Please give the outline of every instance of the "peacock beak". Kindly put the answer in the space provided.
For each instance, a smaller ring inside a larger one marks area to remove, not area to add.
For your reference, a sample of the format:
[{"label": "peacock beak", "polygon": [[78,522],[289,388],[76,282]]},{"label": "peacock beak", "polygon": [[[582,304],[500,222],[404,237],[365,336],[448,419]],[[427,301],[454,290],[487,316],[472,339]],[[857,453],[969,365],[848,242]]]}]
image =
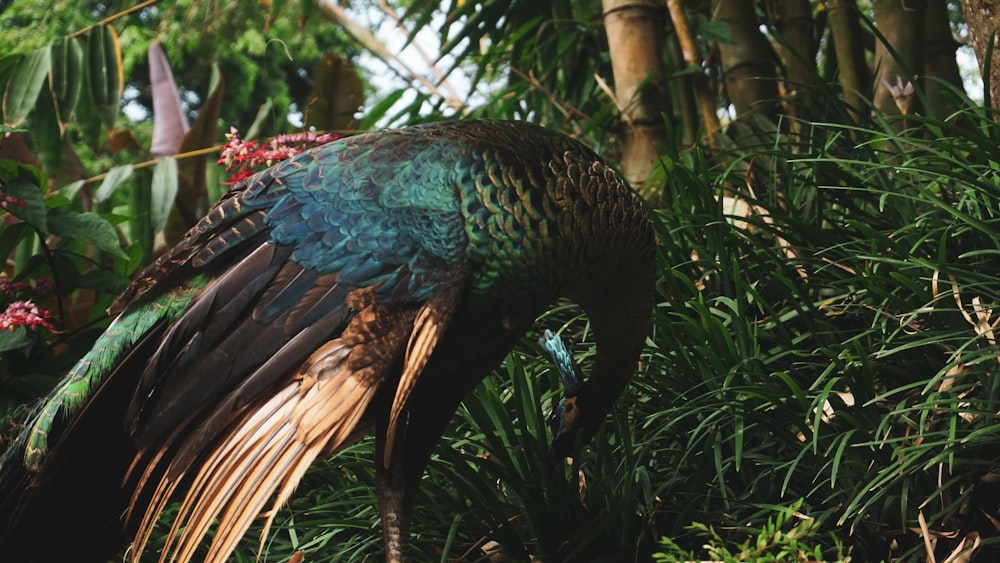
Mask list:
[{"label": "peacock beak", "polygon": [[552,433],[554,441],[567,434],[575,427],[577,418],[577,397],[564,396],[560,401],[550,417],[549,422],[550,429]]},{"label": "peacock beak", "polygon": [[552,433],[552,444],[550,450],[550,462],[560,462],[565,458],[575,456],[582,444],[582,433],[578,421],[579,410],[576,396],[563,396],[549,418],[548,424]]}]

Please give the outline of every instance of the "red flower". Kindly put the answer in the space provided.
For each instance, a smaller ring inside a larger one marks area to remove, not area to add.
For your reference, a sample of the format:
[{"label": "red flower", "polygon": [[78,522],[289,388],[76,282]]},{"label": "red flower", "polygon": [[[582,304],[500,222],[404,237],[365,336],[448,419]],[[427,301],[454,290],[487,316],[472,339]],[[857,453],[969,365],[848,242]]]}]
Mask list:
[{"label": "red flower", "polygon": [[36,296],[43,297],[52,297],[58,294],[55,283],[51,280],[44,278],[38,278],[34,280],[34,285],[32,289]]},{"label": "red flower", "polygon": [[44,278],[40,278],[33,280],[33,285],[17,282],[5,276],[0,276],[0,292],[10,298],[16,298],[18,293],[28,292],[37,297],[52,297],[57,294],[56,287],[53,281]]},{"label": "red flower", "polygon": [[23,300],[21,301],[15,301],[9,304],[4,312],[0,314],[0,329],[5,330],[14,328],[18,326],[25,326],[29,328],[34,328],[40,326],[52,332],[56,332],[51,322],[51,316],[49,312],[38,308],[34,303],[29,300]]},{"label": "red flower", "polygon": [[16,198],[5,193],[0,193],[0,208],[4,209],[9,210],[11,206],[26,207],[26,203],[23,201]]},{"label": "red flower", "polygon": [[17,292],[22,291],[29,290],[31,286],[18,282],[16,282],[6,277],[0,277],[0,292],[10,297],[14,296]]},{"label": "red flower", "polygon": [[231,127],[217,163],[224,165],[231,174],[228,184],[234,185],[250,177],[261,167],[268,167],[280,161],[290,158],[306,149],[325,144],[340,137],[335,134],[319,134],[312,132],[280,135],[261,145],[254,141],[240,139],[237,128]]}]

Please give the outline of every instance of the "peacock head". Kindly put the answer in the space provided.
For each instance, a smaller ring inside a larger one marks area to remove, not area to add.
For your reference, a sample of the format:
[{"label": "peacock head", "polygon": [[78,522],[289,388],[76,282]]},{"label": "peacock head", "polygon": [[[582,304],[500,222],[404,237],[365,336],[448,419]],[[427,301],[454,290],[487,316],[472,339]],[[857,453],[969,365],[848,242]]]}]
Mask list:
[{"label": "peacock head", "polygon": [[577,397],[582,388],[582,379],[579,368],[560,336],[547,329],[539,339],[539,343],[550,357],[558,372],[563,388],[563,395],[553,410],[548,422],[553,438],[552,451],[554,458],[557,454],[557,445],[561,445],[558,450],[564,458],[572,454],[572,449],[564,452],[569,447],[574,449],[578,444],[579,432],[577,416]]},{"label": "peacock head", "polygon": [[564,395],[554,409],[550,424],[553,435],[550,453],[553,461],[576,456],[581,447],[596,435],[608,414],[639,366],[639,359],[649,333],[655,300],[657,265],[651,231],[645,231],[636,243],[598,263],[603,266],[601,271],[589,276],[568,296],[586,312],[596,345],[586,379],[560,342],[551,341],[549,355],[553,358],[564,384]]}]

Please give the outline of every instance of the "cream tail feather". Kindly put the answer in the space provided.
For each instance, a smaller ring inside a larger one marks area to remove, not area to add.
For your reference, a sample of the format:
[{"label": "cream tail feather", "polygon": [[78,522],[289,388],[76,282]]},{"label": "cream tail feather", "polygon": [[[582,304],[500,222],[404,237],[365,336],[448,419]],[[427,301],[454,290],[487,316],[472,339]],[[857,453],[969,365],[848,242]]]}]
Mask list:
[{"label": "cream tail feather", "polygon": [[[159,561],[189,561],[215,519],[220,519],[205,561],[224,561],[273,495],[277,492],[266,519],[261,539],[261,548],[278,509],[286,502],[310,465],[323,453],[335,450],[351,435],[375,394],[378,386],[348,369],[351,348],[336,340],[316,351],[298,375],[266,402],[245,409],[231,431],[211,451],[200,466],[176,516]],[[167,505],[176,486],[183,474],[163,478],[143,519],[132,557],[137,561],[157,517]]]}]

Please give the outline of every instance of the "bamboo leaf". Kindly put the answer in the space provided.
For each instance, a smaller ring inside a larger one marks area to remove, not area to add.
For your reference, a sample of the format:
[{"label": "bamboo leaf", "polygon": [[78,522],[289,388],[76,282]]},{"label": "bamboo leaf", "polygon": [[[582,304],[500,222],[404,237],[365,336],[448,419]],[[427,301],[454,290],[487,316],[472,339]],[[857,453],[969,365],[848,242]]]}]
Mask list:
[{"label": "bamboo leaf", "polygon": [[133,171],[133,166],[130,164],[115,167],[109,170],[97,191],[95,195],[95,203],[101,203],[108,200],[121,183],[130,177]]},{"label": "bamboo leaf", "polygon": [[65,129],[66,123],[70,121],[73,115],[80,96],[82,83],[83,63],[83,49],[77,39],[72,37],[64,37],[52,44],[51,53],[52,62],[49,77],[49,86],[55,101],[55,108],[61,131]]},{"label": "bamboo leaf", "polygon": [[387,96],[367,110],[359,127],[362,131],[374,127],[377,122],[388,114],[388,111],[410,90],[401,88],[390,93]]},{"label": "bamboo leaf", "polygon": [[160,159],[153,172],[153,177],[151,186],[152,190],[151,214],[152,228],[156,233],[165,229],[178,189],[178,168],[176,159],[170,156],[165,156]]},{"label": "bamboo leaf", "polygon": [[15,127],[20,124],[33,109],[51,66],[51,54],[49,45],[28,53],[22,58],[14,69],[6,87],[3,101],[4,121],[6,125]]},{"label": "bamboo leaf", "polygon": [[10,76],[22,58],[22,55],[9,55],[0,57],[0,84],[6,84]]},{"label": "bamboo leaf", "polygon": [[104,25],[93,28],[89,33],[87,56],[89,87],[92,103],[100,120],[108,130],[113,130],[116,121],[123,88],[123,76],[122,55],[117,33],[110,25]]},{"label": "bamboo leaf", "polygon": [[69,200],[73,200],[76,196],[81,188],[85,185],[85,180],[81,179],[73,182],[64,186],[58,190],[59,194]]},{"label": "bamboo leaf", "polygon": [[727,21],[721,20],[711,20],[709,21],[703,21],[698,27],[697,35],[706,41],[729,44],[733,44],[733,38],[731,29]]},{"label": "bamboo leaf", "polygon": [[84,45],[85,54],[83,62],[81,91],[75,112],[77,124],[84,140],[92,146],[96,146],[100,143],[101,121],[94,104],[91,92],[91,78],[89,70],[89,47]]},{"label": "bamboo leaf", "polygon": [[269,96],[262,105],[258,109],[258,111],[251,125],[247,130],[243,138],[248,139],[255,139],[258,135],[266,120],[270,117],[273,106],[273,100]]},{"label": "bamboo leaf", "polygon": [[142,262],[149,262],[153,257],[153,247],[156,242],[156,234],[153,230],[152,216],[153,198],[153,172],[146,167],[135,171],[128,194],[128,204],[129,208],[128,227],[131,241],[138,245],[142,252]]},{"label": "bamboo leaf", "polygon": [[54,97],[46,83],[37,101],[36,108],[32,115],[31,129],[35,142],[35,148],[46,171],[52,173],[58,168],[62,154],[62,129],[58,120]]}]

